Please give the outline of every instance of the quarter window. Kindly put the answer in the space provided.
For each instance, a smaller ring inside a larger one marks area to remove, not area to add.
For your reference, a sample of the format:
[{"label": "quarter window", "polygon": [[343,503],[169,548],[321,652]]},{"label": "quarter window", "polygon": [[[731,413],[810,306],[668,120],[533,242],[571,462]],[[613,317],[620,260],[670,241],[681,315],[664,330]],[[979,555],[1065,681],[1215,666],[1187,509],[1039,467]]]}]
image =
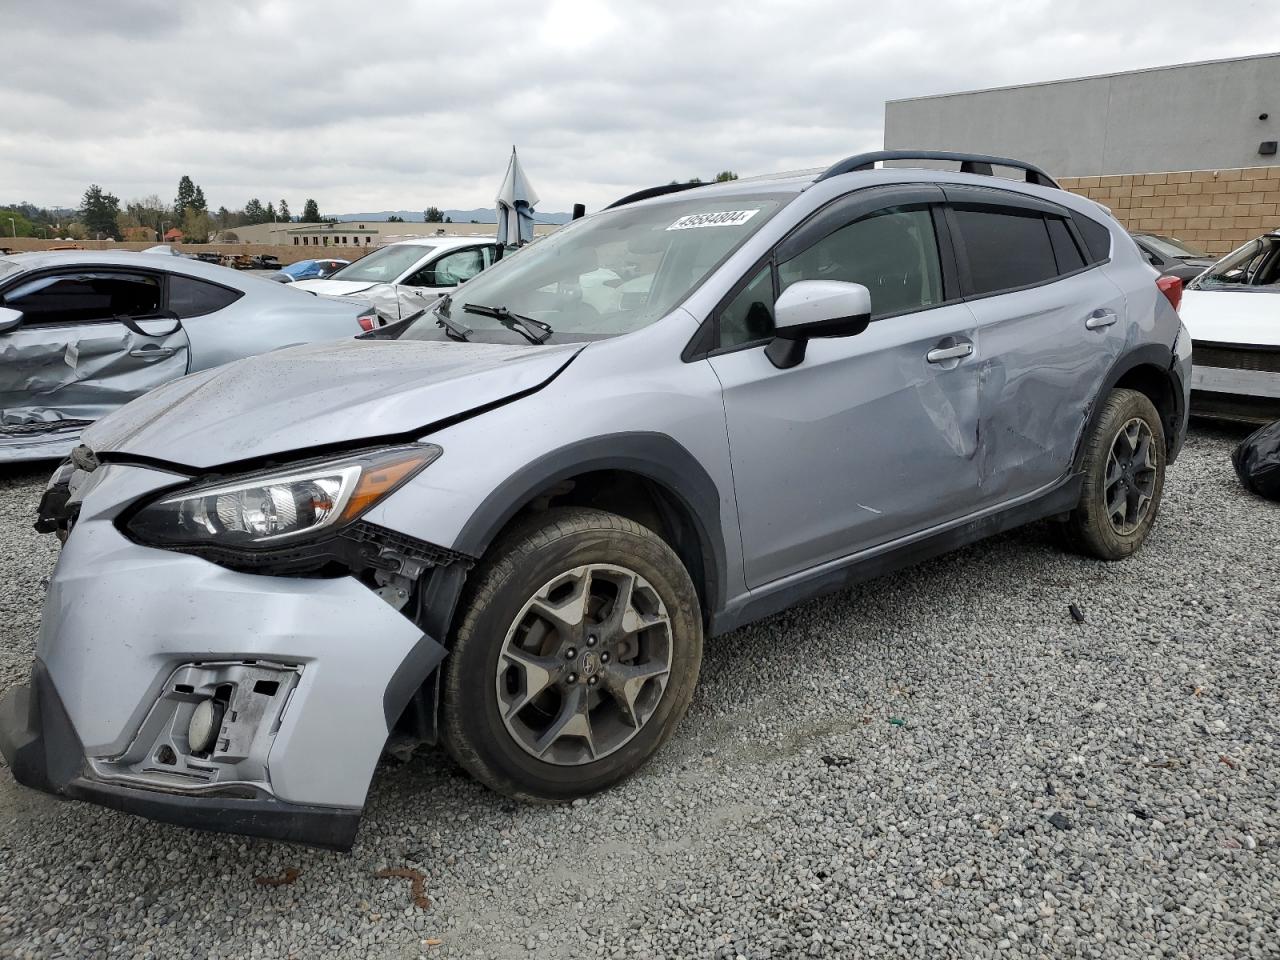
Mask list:
[{"label": "quarter window", "polygon": [[870,290],[873,318],[918,310],[941,303],[944,299],[937,241],[931,214],[927,204],[886,208],[844,226],[778,267],[781,291],[799,280],[832,280],[860,283]]},{"label": "quarter window", "polygon": [[1087,216],[1077,213],[1074,218],[1084,240],[1088,252],[1090,264],[1107,260],[1110,256],[1112,238],[1108,228]]},{"label": "quarter window", "polygon": [[1007,208],[956,206],[953,213],[969,268],[969,295],[982,295],[1037,284],[1056,277],[1058,269],[1044,215],[1035,211]]},{"label": "quarter window", "polygon": [[181,275],[170,275],[168,287],[168,308],[183,319],[209,314],[225,308],[242,296],[242,292]]}]

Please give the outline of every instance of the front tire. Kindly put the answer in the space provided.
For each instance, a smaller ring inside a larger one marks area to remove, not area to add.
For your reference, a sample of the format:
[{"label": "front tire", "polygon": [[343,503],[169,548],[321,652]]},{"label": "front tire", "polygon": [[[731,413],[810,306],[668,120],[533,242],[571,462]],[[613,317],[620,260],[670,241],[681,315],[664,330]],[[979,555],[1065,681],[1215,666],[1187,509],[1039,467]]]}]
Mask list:
[{"label": "front tire", "polygon": [[1166,447],[1163,423],[1151,400],[1139,391],[1114,389],[1106,398],[1100,417],[1086,442],[1082,466],[1084,477],[1080,501],[1067,520],[1064,531],[1069,547],[1106,561],[1127,558],[1140,548],[1156,519],[1164,484]]},{"label": "front tire", "polygon": [[701,659],[702,625],[698,599],[688,573],[672,549],[651,530],[619,516],[592,508],[555,508],[535,516],[503,537],[471,577],[443,675],[442,728],[444,743],[454,759],[476,779],[500,793],[527,800],[561,802],[603,790],[633,773],[667,740],[686,711],[696,684]]}]

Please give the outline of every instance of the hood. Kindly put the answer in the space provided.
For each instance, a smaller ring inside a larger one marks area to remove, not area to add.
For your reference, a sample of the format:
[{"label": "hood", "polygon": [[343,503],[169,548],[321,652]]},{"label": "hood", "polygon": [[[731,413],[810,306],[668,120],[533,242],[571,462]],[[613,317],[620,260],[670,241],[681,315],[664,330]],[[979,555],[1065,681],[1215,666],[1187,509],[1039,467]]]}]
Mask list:
[{"label": "hood", "polygon": [[441,421],[543,386],[581,350],[584,344],[548,346],[409,341],[345,340],[297,346],[246,359],[171,382],[122,407],[84,431],[83,440],[96,453],[144,457],[182,467],[205,468],[276,455],[304,456],[315,448],[397,436],[410,437]]},{"label": "hood", "polygon": [[1280,292],[1260,289],[1246,290],[1184,290],[1179,313],[1194,341],[1201,342],[1280,347]]},{"label": "hood", "polygon": [[327,296],[347,296],[365,291],[378,284],[374,282],[314,278],[297,281],[293,285],[295,289],[308,291],[317,294]]}]

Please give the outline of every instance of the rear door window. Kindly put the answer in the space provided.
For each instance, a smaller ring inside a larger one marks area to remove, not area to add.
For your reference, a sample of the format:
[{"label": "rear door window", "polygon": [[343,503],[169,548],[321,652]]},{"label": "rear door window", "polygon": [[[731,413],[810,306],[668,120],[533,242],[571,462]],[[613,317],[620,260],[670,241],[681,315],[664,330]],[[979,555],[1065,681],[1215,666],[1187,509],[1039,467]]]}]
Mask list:
[{"label": "rear door window", "polygon": [[170,275],[168,285],[168,308],[183,319],[206,315],[223,309],[240,298],[243,294],[238,291],[183,275]]},{"label": "rear door window", "polygon": [[41,276],[21,284],[5,293],[5,306],[24,312],[24,325],[48,325],[108,321],[118,316],[141,317],[157,315],[162,305],[162,287],[158,275],[138,273],[118,273],[94,270],[82,270]]},{"label": "rear door window", "polygon": [[1056,278],[1059,271],[1045,216],[1037,211],[1018,208],[956,204],[951,211],[960,242],[959,246],[968,267],[967,296],[980,296],[1033,285]]}]

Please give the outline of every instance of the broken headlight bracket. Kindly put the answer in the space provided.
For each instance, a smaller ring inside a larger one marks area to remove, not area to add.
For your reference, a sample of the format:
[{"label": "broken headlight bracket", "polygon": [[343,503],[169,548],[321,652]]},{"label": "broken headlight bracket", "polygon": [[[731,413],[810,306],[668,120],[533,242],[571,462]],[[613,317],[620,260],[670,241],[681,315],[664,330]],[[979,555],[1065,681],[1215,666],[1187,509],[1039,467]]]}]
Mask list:
[{"label": "broken headlight bracket", "polygon": [[470,566],[474,560],[463,554],[403,535],[363,520],[357,520],[326,539],[271,548],[237,549],[200,545],[179,548],[172,546],[165,549],[190,554],[236,571],[269,575],[302,576],[339,576],[364,573],[405,578],[413,583],[428,568],[460,562]]}]

